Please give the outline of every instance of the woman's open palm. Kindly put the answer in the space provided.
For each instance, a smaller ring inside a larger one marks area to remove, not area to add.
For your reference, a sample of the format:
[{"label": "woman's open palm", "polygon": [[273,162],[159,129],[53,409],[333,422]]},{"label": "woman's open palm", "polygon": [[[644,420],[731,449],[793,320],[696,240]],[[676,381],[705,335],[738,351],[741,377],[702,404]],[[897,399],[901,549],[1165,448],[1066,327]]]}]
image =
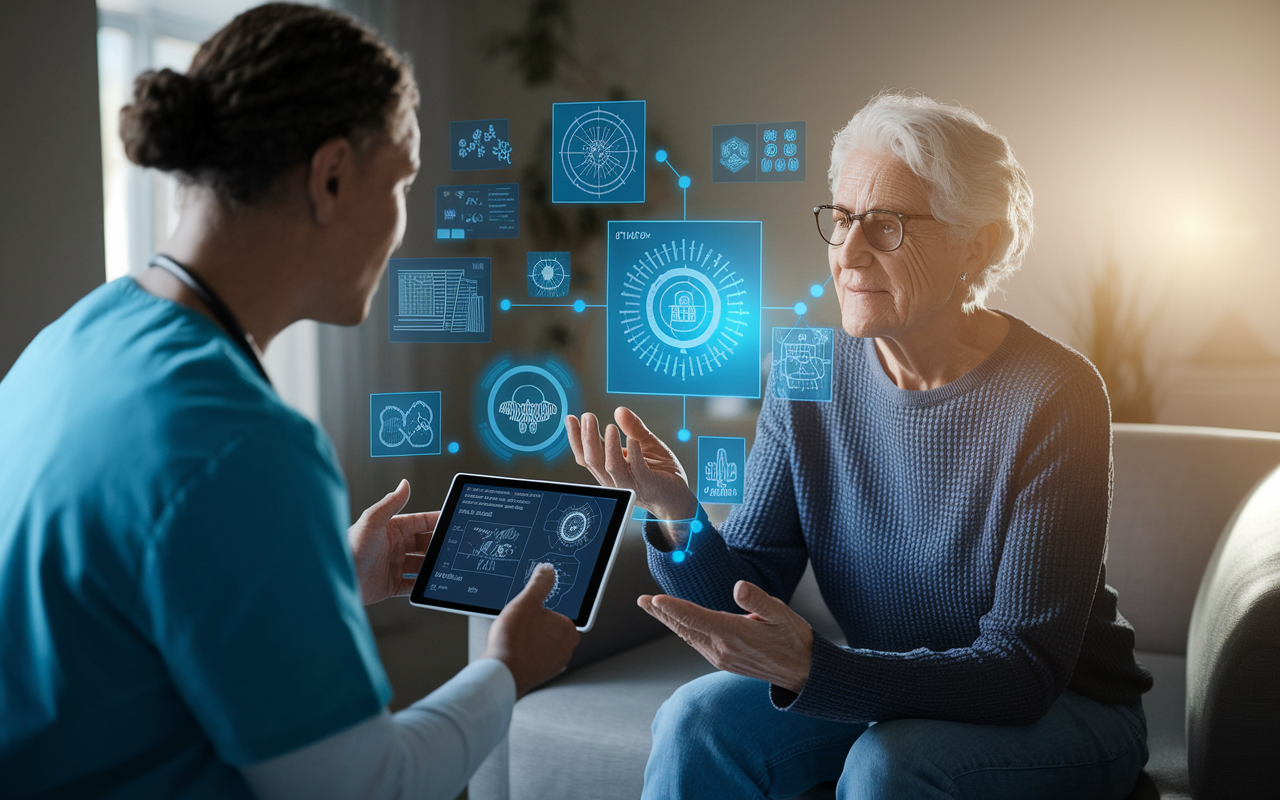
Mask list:
[{"label": "woman's open palm", "polygon": [[[689,488],[686,472],[672,450],[648,428],[640,418],[628,408],[618,407],[614,415],[617,424],[608,424],[602,437],[596,415],[584,412],[580,420],[572,415],[566,416],[566,427],[571,448],[578,464],[587,468],[601,485],[630,489],[636,492],[638,505],[663,520],[682,520],[692,518],[696,510],[696,500]],[[625,449],[621,444],[619,430],[626,435],[628,441]]]}]

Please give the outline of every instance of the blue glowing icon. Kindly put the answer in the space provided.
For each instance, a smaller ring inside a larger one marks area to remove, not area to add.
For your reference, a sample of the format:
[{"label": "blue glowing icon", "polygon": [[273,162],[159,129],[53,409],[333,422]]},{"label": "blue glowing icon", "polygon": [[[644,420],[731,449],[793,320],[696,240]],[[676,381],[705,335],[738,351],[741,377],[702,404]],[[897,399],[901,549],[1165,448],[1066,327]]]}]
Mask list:
[{"label": "blue glowing icon", "polygon": [[645,176],[644,165],[646,110],[644,101],[618,101],[593,103],[554,103],[552,111],[552,134],[556,149],[553,155],[552,201],[556,203],[642,203],[645,199]]},{"label": "blue glowing icon", "polygon": [[742,504],[745,481],[746,447],[744,438],[700,436],[698,440],[698,463],[699,467],[697,496],[701,503]]},{"label": "blue glowing icon", "polygon": [[707,396],[759,397],[761,251],[762,223],[743,221],[610,221],[608,229],[607,272],[607,391],[611,393]]},{"label": "blue glowing icon", "polygon": [[762,156],[759,162],[759,170],[758,181],[805,181],[805,123],[801,121],[775,123],[761,123],[757,126],[759,131],[759,144]]},{"label": "blue glowing icon", "polygon": [[804,327],[789,328],[777,327],[773,329],[773,366],[772,387],[776,397],[793,400],[830,402],[832,398],[833,348],[833,329]]},{"label": "blue glowing icon", "polygon": [[756,124],[735,124],[712,126],[712,182],[752,182],[756,180],[756,171],[755,160],[752,155],[756,134]]},{"label": "blue glowing icon", "polygon": [[549,460],[561,455],[568,447],[563,418],[580,405],[577,382],[564,364],[553,358],[535,362],[519,362],[505,356],[491,365],[482,376],[477,392],[477,410],[480,438],[499,459],[510,460],[516,455],[538,454]]},{"label": "blue glowing icon", "polygon": [[529,297],[562,297],[568,294],[570,286],[570,252],[527,252],[527,288]]},{"label": "blue glowing icon", "polygon": [[440,416],[441,392],[429,392],[386,393],[370,395],[370,452],[372,457],[435,455],[441,454]]},{"label": "blue glowing icon", "polygon": [[450,123],[450,139],[451,171],[494,169],[504,169],[512,166],[512,150],[509,133],[509,122],[506,118],[485,120],[455,121]]},{"label": "blue glowing icon", "polygon": [[434,342],[485,343],[491,340],[490,311],[490,258],[422,258],[418,259],[391,259],[389,271],[389,342],[414,343]]}]

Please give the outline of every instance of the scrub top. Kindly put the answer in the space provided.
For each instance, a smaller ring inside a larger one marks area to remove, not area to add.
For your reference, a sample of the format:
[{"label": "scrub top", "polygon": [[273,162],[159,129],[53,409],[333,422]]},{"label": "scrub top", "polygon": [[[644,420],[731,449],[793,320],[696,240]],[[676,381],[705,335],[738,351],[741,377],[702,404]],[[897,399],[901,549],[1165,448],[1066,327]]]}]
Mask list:
[{"label": "scrub top", "polygon": [[253,795],[234,766],[265,760],[319,740],[379,713],[391,696],[363,605],[345,534],[350,515],[345,483],[325,433],[284,405],[228,336],[205,316],[144,291],[127,277],[96,289],[35,338],[0,385],[0,795],[24,796],[224,798]]}]

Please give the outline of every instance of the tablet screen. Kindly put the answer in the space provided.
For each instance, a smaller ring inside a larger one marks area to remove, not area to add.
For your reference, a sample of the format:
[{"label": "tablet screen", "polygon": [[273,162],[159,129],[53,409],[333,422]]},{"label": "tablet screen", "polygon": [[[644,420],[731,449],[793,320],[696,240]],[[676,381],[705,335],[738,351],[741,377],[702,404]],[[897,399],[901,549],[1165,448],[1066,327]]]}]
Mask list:
[{"label": "tablet screen", "polygon": [[452,487],[413,594],[413,601],[460,610],[498,612],[524,587],[537,563],[549,563],[556,569],[556,582],[544,605],[585,625],[628,507],[627,494],[614,489],[459,474]]}]

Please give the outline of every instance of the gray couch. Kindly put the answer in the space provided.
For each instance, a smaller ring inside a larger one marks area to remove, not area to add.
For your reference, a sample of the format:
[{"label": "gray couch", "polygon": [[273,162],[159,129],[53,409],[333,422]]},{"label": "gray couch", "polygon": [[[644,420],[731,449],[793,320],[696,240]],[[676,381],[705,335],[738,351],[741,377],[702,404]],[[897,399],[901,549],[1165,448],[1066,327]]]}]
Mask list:
[{"label": "gray couch", "polygon": [[[1245,782],[1232,785],[1224,774],[1239,774],[1242,761],[1224,762],[1243,746],[1256,774],[1259,753],[1274,771],[1280,745],[1280,553],[1280,472],[1231,521],[1241,532],[1218,542],[1226,524],[1257,483],[1280,463],[1280,434],[1168,426],[1117,424],[1114,433],[1114,498],[1107,559],[1108,582],[1119,591],[1121,611],[1135,626],[1139,659],[1155,676],[1155,688],[1143,698],[1149,725],[1151,758],[1132,798],[1186,798],[1195,784],[1195,798],[1253,796]],[[508,737],[482,766],[469,787],[470,800],[610,799],[639,797],[651,742],[650,724],[658,707],[680,685],[712,670],[708,662],[634,606],[635,596],[658,590],[648,573],[640,531],[634,524],[627,534],[595,629],[584,637],[566,674],[517,703]],[[827,610],[809,570],[791,605],[824,635],[842,643],[843,635]],[[488,622],[471,619],[470,654],[475,659],[483,648]],[[1189,696],[1193,771],[1189,780],[1187,731]],[[819,786],[804,797],[833,797],[832,786]],[[1186,661],[1194,606],[1196,618],[1190,664]]]}]

